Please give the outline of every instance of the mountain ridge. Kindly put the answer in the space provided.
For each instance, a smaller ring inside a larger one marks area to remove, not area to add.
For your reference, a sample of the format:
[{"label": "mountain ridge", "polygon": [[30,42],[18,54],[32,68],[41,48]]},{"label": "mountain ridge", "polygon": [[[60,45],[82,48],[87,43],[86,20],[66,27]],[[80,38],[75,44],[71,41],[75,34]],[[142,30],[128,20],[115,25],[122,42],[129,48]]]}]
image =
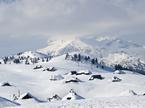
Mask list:
[{"label": "mountain ridge", "polygon": [[44,48],[36,50],[37,51],[28,51],[20,53],[19,53],[13,57],[18,58],[22,58],[20,59],[26,58],[26,61],[23,60],[22,62],[28,62],[28,64],[31,64],[31,62],[36,63],[40,61],[40,57],[42,60],[42,61],[46,61],[44,59],[45,57],[47,62],[48,60],[48,58],[55,57],[68,54],[81,54],[81,56],[85,56],[87,55],[91,57],[91,59],[96,58],[97,58],[99,63],[103,64],[105,66],[113,68],[116,66],[114,65],[121,65],[123,69],[126,69],[136,71],[140,73],[145,74],[145,54],[144,56],[145,52],[144,46],[133,42],[121,40],[121,39],[113,37],[106,37],[108,36],[102,37],[90,36],[89,38],[87,37],[79,37],[71,39],[57,40],[52,40],[48,42],[48,46]]}]

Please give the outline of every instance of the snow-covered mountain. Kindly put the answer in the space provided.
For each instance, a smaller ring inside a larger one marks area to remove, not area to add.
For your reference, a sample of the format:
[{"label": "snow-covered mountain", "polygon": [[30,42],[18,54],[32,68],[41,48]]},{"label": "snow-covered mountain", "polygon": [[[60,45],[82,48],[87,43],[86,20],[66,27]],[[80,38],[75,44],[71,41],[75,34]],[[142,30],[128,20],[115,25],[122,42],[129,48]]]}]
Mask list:
[{"label": "snow-covered mountain", "polygon": [[113,67],[117,64],[121,65],[124,69],[126,69],[138,72],[144,74],[145,74],[145,70],[144,72],[145,68],[145,61],[141,60],[140,58],[134,57],[122,52],[123,53],[119,53],[109,54],[108,57],[104,57],[102,61],[108,66],[113,66]]},{"label": "snow-covered mountain", "polygon": [[145,55],[145,51],[144,46],[136,43],[124,40],[118,39],[120,38],[109,37],[103,36],[105,37],[88,36],[90,37],[78,37],[73,39],[67,40],[56,40],[52,41],[52,40],[48,42],[48,46],[45,48],[39,49],[38,51],[46,54],[61,55],[68,53],[75,52],[83,52],[92,55],[97,56],[101,56],[105,57],[109,55],[107,54],[119,52],[124,52],[130,55],[131,56],[133,56],[141,58],[145,58],[144,53]]},{"label": "snow-covered mountain", "polygon": [[[72,39],[56,40],[49,40],[48,42],[48,46],[44,48],[40,49],[39,49],[36,51],[28,51],[20,53],[17,54],[3,59],[5,60],[10,59],[8,60],[11,64],[11,62],[19,62],[25,64],[32,64],[37,63],[40,61],[48,61],[53,57],[60,56],[68,53],[72,55],[76,53],[76,54],[80,54],[83,56],[89,56],[91,59],[96,58],[97,58],[99,63],[103,64],[105,66],[109,67],[113,69],[115,68],[115,65],[121,65],[123,68],[124,69],[136,71],[140,73],[145,74],[145,50],[144,45],[138,44],[130,41],[124,40],[119,39],[119,38],[103,36],[84,36],[82,37],[77,37]],[[1,63],[3,63],[3,60],[0,60]],[[17,60],[18,58],[19,60],[19,61]],[[46,60],[43,59],[48,59]]]},{"label": "snow-covered mountain", "polygon": [[143,45],[135,43],[130,41],[124,40],[119,39],[119,38],[103,36],[99,37],[94,36],[91,36],[87,37],[79,37],[69,40],[60,40],[50,41],[48,42],[48,46],[45,48],[40,49],[37,51],[50,55],[57,56],[62,55],[68,53],[77,52],[75,53],[87,54],[91,56],[92,57],[96,57],[102,62],[106,64],[104,65],[110,66],[114,66],[115,64],[119,64],[123,66],[125,68],[143,73],[144,73],[145,67],[145,50]]},{"label": "snow-covered mountain", "polygon": [[[96,58],[97,58],[99,63],[102,65],[109,67],[113,69],[115,68],[115,65],[121,65],[123,69],[125,69],[135,71],[140,73],[145,74],[145,50],[144,45],[138,44],[130,41],[124,40],[119,39],[119,38],[103,36],[86,36],[81,37],[77,37],[72,39],[56,40],[49,40],[48,42],[48,46],[44,48],[40,49],[39,49],[36,51],[28,51],[20,53],[19,53],[16,55],[11,56],[7,58],[4,58],[4,60],[8,60],[11,64],[11,62],[17,63],[30,64],[38,63],[40,61],[48,61],[53,57],[60,56],[68,53],[73,56],[73,54],[80,54],[83,56],[89,56],[91,59]],[[3,63],[3,60],[0,60],[0,63]]]},{"label": "snow-covered mountain", "polygon": [[[51,41],[49,42],[47,47],[42,49],[39,49],[38,51],[46,54],[50,54],[55,56],[62,55],[67,53],[76,52],[82,52],[89,53],[93,51],[93,48],[87,44],[82,41],[78,39],[73,39],[75,40],[59,40]],[[94,54],[94,53],[95,52],[91,53]]]}]

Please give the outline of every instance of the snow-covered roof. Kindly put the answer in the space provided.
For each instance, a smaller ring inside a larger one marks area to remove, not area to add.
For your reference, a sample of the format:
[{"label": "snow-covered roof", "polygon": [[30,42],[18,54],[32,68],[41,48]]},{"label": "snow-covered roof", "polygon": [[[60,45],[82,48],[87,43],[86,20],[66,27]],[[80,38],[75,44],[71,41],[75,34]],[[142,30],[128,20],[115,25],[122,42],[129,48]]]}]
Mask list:
[{"label": "snow-covered roof", "polygon": [[2,82],[4,83],[0,83],[1,86],[13,86],[8,82]]},{"label": "snow-covered roof", "polygon": [[88,74],[92,73],[88,70],[81,70],[76,73],[82,73]]},{"label": "snow-covered roof", "polygon": [[65,81],[66,83],[71,82],[81,82],[81,80],[76,77],[73,77],[69,78]]},{"label": "snow-covered roof", "polygon": [[59,74],[57,75],[51,75],[50,81],[51,80],[61,80],[65,78],[61,75]]},{"label": "snow-covered roof", "polygon": [[33,100],[37,102],[43,102],[40,100],[39,99],[28,92],[29,93],[25,93],[20,96],[19,100]]},{"label": "snow-covered roof", "polygon": [[66,95],[66,96],[62,98],[63,101],[68,100],[77,100],[84,99],[84,98],[76,93],[72,90]]},{"label": "snow-covered roof", "polygon": [[78,71],[78,73],[90,73],[90,71],[88,70],[82,70]]},{"label": "snow-covered roof", "polygon": [[122,70],[118,70],[114,71],[114,74],[124,74],[126,73]]}]

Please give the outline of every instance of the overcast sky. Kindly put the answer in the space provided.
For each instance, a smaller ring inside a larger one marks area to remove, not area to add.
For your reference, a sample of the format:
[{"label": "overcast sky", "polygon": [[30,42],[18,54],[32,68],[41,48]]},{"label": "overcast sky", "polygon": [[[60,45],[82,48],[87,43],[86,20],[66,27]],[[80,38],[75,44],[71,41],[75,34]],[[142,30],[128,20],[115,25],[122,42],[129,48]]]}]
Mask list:
[{"label": "overcast sky", "polygon": [[103,35],[112,36],[119,36],[124,39],[132,40],[136,42],[140,42],[145,45],[145,0],[0,0],[0,56],[12,54],[21,51],[30,50],[34,50],[46,46],[48,38],[70,38],[76,36],[80,36],[84,35],[85,36],[89,34],[99,35],[105,36]]}]

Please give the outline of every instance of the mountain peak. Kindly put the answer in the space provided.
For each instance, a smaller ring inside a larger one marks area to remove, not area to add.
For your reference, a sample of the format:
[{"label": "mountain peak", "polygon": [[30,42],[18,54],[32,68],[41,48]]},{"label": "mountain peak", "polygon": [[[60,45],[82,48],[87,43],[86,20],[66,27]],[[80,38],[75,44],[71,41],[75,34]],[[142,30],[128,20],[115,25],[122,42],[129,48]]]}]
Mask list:
[{"label": "mountain peak", "polygon": [[139,54],[135,51],[139,50],[139,51],[142,50],[142,51],[141,56],[144,52],[145,54],[145,50],[143,50],[143,46],[140,45],[129,41],[119,39],[119,38],[107,36],[89,36],[84,36],[82,37],[78,37],[71,39],[58,40],[54,40],[48,41],[48,46],[44,48],[38,50],[38,51],[46,54],[55,55],[53,56],[62,55],[67,53],[76,52],[85,53],[96,56],[101,56],[99,55],[107,56],[111,53],[122,52],[122,51],[130,54],[133,56],[135,55],[135,56]]},{"label": "mountain peak", "polygon": [[89,45],[90,44],[87,44],[78,38],[75,38],[71,40],[59,40],[49,41],[48,46],[42,49],[37,50],[46,54],[58,55],[62,55],[67,53],[76,52],[86,52],[86,53],[92,49]]}]

